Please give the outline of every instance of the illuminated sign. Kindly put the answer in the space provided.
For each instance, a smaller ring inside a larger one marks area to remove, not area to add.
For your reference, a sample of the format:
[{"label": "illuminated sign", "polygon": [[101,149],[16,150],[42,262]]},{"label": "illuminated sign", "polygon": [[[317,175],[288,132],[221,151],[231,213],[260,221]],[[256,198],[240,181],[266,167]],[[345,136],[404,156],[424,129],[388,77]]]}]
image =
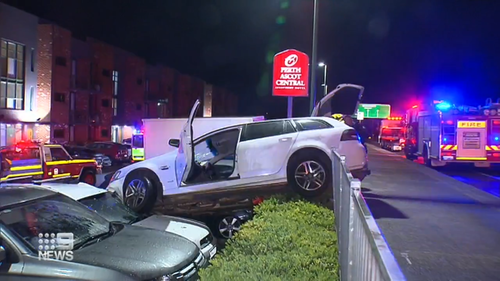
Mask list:
[{"label": "illuminated sign", "polygon": [[486,122],[484,121],[458,121],[458,128],[486,128]]},{"label": "illuminated sign", "polygon": [[298,97],[308,97],[309,70],[309,59],[306,53],[291,49],[276,54],[274,58],[273,75],[273,96]]}]

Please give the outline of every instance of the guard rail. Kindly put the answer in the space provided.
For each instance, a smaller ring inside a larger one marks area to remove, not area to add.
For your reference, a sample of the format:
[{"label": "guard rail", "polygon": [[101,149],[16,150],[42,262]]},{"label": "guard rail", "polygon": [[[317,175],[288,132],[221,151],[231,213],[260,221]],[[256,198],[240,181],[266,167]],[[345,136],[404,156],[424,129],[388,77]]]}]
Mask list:
[{"label": "guard rail", "polygon": [[344,156],[340,156],[336,151],[332,151],[333,187],[333,194],[335,218],[335,226],[338,237],[339,258],[340,266],[340,277],[341,281],[405,281],[406,279],[392,253],[368,206],[365,201],[361,191],[361,182],[353,177],[346,167]]}]

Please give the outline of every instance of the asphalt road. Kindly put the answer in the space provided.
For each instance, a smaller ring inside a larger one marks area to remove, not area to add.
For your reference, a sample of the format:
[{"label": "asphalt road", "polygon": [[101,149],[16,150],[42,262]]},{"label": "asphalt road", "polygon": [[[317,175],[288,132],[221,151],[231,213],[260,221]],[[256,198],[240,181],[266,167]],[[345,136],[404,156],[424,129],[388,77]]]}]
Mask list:
[{"label": "asphalt road", "polygon": [[368,146],[371,174],[362,184],[364,196],[395,257],[408,280],[500,280],[500,199],[492,195],[499,182],[494,175],[475,170],[445,170],[441,172],[407,160],[400,154],[386,151],[374,146]]}]

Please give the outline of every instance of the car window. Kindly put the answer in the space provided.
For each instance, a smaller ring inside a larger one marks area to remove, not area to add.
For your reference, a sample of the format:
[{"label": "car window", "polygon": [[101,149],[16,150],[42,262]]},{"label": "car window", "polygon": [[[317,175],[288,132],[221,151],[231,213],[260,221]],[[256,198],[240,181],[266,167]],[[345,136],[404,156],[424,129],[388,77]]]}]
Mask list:
[{"label": "car window", "polygon": [[333,128],[333,126],[332,126],[326,122],[321,120],[302,120],[298,119],[300,120],[294,120],[294,121],[297,125],[299,131],[316,130],[320,129]]},{"label": "car window", "polygon": [[102,144],[102,148],[106,149],[110,149],[114,146],[111,144]]},{"label": "car window", "polygon": [[96,211],[100,215],[109,221],[122,223],[127,224],[134,222],[140,218],[140,215],[135,212],[122,203],[109,192],[107,192],[98,195],[80,200],[79,202],[85,205],[91,209]]},{"label": "car window", "polygon": [[291,133],[293,133],[295,130],[288,120],[281,120],[277,121],[272,121],[257,123],[247,124],[244,131],[241,141],[245,141],[262,138]]},{"label": "car window", "polygon": [[[63,195],[56,195],[38,200],[34,202],[10,209],[3,210],[0,214],[0,221],[24,240],[26,244],[34,250],[38,250],[41,245],[39,235],[63,233],[73,233],[73,242],[75,246],[91,237],[108,232],[110,226],[108,221],[88,209],[84,206]],[[44,243],[49,247],[55,243]]]},{"label": "car window", "polygon": [[69,155],[61,148],[57,147],[58,148],[50,148],[51,155],[52,157],[52,161],[64,161],[69,160],[71,159]]},{"label": "car window", "polygon": [[87,145],[88,148],[94,149],[98,149],[99,147],[99,145],[95,143]]}]

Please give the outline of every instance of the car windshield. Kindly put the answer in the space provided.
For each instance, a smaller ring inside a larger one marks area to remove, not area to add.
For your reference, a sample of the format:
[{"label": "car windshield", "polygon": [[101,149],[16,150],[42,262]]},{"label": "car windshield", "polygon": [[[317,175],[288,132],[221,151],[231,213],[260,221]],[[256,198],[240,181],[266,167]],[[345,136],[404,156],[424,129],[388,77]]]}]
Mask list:
[{"label": "car windshield", "polygon": [[78,202],[80,202],[96,212],[107,220],[113,222],[117,222],[126,224],[130,224],[135,222],[142,218],[141,216],[134,211],[123,204],[110,192],[107,192],[83,199]]},{"label": "car windshield", "polygon": [[0,221],[21,238],[34,250],[39,249],[39,234],[44,234],[73,233],[73,245],[77,245],[85,242],[93,237],[102,235],[111,232],[110,223],[102,217],[86,208],[85,206],[61,194],[58,194],[53,196],[47,197],[30,202],[21,206],[14,207],[0,211]]},{"label": "car windshield", "polygon": [[144,136],[142,135],[134,135],[132,139],[132,147],[137,148],[143,148],[144,146]]}]

